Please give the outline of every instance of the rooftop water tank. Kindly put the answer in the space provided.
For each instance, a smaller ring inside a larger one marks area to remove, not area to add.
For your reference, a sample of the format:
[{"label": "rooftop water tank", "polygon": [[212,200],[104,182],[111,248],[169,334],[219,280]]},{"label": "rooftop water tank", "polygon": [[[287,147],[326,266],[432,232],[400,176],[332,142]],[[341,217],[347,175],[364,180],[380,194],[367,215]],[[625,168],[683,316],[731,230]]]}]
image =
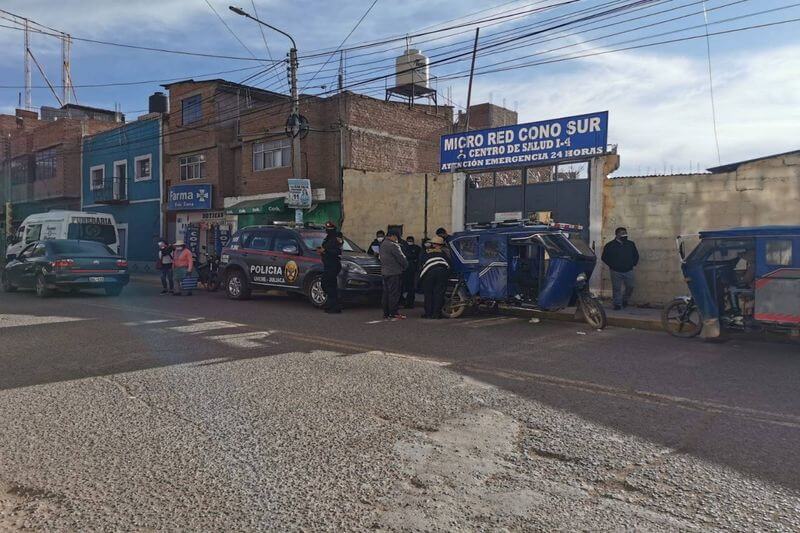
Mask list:
[{"label": "rooftop water tank", "polygon": [[405,53],[396,59],[396,87],[411,85],[428,88],[429,74],[429,58],[416,49],[407,49]]},{"label": "rooftop water tank", "polygon": [[168,99],[166,95],[162,92],[156,92],[149,97],[149,113],[168,113]]}]

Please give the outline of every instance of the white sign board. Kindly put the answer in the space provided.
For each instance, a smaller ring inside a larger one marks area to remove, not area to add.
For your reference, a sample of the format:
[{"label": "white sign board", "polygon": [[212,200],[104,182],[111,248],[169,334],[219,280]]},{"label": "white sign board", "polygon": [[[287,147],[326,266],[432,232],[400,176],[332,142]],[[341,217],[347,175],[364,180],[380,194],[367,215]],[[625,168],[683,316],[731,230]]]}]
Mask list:
[{"label": "white sign board", "polygon": [[286,206],[289,208],[299,209],[297,208],[305,209],[310,208],[312,204],[312,196],[310,180],[308,179],[288,179],[288,185],[289,191],[286,200]]}]

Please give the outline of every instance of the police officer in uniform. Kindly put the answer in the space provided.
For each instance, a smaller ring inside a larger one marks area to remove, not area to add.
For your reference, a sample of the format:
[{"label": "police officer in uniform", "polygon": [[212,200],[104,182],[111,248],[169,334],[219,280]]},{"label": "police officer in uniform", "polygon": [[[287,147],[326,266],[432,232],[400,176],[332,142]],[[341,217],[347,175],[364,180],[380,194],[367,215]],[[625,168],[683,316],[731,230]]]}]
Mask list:
[{"label": "police officer in uniform", "polygon": [[432,319],[442,319],[442,312],[450,269],[450,264],[443,250],[445,241],[441,236],[436,236],[430,242],[430,247],[425,255],[425,259],[420,274],[424,295],[425,314],[421,318]]},{"label": "police officer in uniform", "polygon": [[337,279],[341,269],[341,257],[342,249],[341,240],[334,224],[330,220],[325,224],[326,236],[322,243],[320,251],[322,258],[323,268],[322,287],[328,297],[324,308],[326,313],[336,314],[341,312],[341,306],[339,300]]}]

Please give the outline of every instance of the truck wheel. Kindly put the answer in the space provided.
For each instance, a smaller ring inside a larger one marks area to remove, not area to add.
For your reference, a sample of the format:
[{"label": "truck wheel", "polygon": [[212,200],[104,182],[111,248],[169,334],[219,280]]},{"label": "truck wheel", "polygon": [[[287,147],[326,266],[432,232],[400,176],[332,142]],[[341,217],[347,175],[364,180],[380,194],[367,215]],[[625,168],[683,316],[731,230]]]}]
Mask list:
[{"label": "truck wheel", "polygon": [[45,278],[43,274],[38,274],[35,283],[35,287],[36,295],[41,298],[46,298],[50,296],[52,292],[47,286]]},{"label": "truck wheel", "polygon": [[306,285],[306,296],[315,308],[323,308],[327,302],[327,295],[322,285],[322,276],[318,275],[312,278]]},{"label": "truck wheel", "polygon": [[250,298],[251,294],[251,290],[245,275],[242,271],[237,269],[229,273],[226,277],[226,292],[228,297],[235,300],[245,300]]}]

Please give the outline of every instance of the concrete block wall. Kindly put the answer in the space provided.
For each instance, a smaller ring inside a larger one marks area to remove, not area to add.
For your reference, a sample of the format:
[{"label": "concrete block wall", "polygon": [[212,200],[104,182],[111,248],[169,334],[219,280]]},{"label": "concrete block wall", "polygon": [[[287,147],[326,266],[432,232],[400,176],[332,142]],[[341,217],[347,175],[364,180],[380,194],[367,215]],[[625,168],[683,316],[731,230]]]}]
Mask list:
[{"label": "concrete block wall", "polygon": [[[343,232],[362,247],[366,247],[374,238],[376,231],[380,229],[386,230],[389,224],[403,224],[405,236],[413,235],[419,243],[424,236],[425,224],[425,173],[406,174],[390,172],[369,172],[360,170],[346,169],[344,173],[344,192],[343,199],[344,217]],[[427,173],[428,189],[428,207],[427,220],[428,236],[432,237],[437,227],[445,227],[449,229],[452,223],[452,205],[454,177],[450,174]]]},{"label": "concrete block wall", "polygon": [[[613,239],[614,229],[619,226],[627,227],[640,252],[641,261],[637,271],[637,289],[634,296],[634,304],[660,305],[678,295],[687,293],[680,267],[675,240],[677,235],[737,226],[780,225],[800,225],[800,152],[786,156],[780,156],[741,165],[734,171],[724,173],[620,178],[604,180],[603,185],[603,209],[602,242]],[[611,289],[607,266],[602,265],[602,292],[609,295]]]}]

